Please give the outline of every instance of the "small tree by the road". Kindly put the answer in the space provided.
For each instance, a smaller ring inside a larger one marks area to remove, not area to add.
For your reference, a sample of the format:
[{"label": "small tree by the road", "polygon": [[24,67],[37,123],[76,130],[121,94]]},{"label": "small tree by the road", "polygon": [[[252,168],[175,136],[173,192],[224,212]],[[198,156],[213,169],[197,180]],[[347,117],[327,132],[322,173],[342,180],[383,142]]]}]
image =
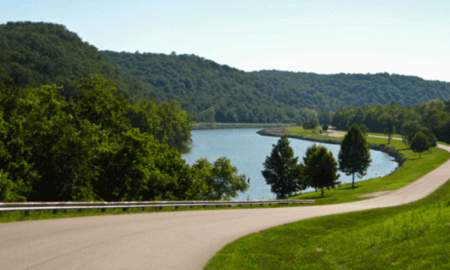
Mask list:
[{"label": "small tree by the road", "polygon": [[270,156],[267,156],[265,162],[263,163],[264,167],[262,173],[266,181],[271,187],[272,192],[276,194],[277,198],[285,198],[299,190],[305,189],[305,185],[303,180],[302,173],[303,168],[301,164],[298,163],[298,158],[294,156],[293,148],[291,148],[287,137],[283,136],[279,140],[275,146],[274,144]]},{"label": "small tree by the road", "polygon": [[402,128],[403,141],[409,145],[411,145],[412,140],[414,137],[418,132],[422,132],[427,138],[430,145],[430,147],[435,147],[437,144],[437,140],[435,135],[428,128],[424,127],[418,122],[410,122],[412,121],[405,123]]},{"label": "small tree by the road", "polygon": [[354,188],[355,174],[356,174],[360,177],[365,175],[369,166],[371,161],[369,148],[365,137],[363,133],[358,125],[352,125],[342,141],[340,150],[338,158],[339,160],[339,169],[348,175],[352,175],[352,188]]},{"label": "small tree by the road", "polygon": [[324,197],[324,188],[330,189],[336,185],[336,180],[340,177],[337,173],[337,163],[331,152],[323,146],[314,145],[308,149],[304,158],[304,174],[309,186],[316,188],[321,190],[321,197]]},{"label": "small tree by the road", "polygon": [[194,176],[194,180],[190,187],[192,191],[190,195],[194,198],[212,200],[227,200],[237,196],[239,192],[245,191],[248,187],[248,178],[242,174],[238,174],[237,168],[232,165],[229,159],[221,157],[212,164],[206,159],[199,159],[192,167]]},{"label": "small tree by the road", "polygon": [[415,134],[410,143],[410,147],[413,152],[419,153],[419,158],[421,158],[421,154],[426,151],[430,149],[430,143],[427,136],[422,132],[420,131]]},{"label": "small tree by the road", "polygon": [[327,124],[323,124],[322,127],[322,131],[326,133],[328,131],[329,127],[329,125]]}]

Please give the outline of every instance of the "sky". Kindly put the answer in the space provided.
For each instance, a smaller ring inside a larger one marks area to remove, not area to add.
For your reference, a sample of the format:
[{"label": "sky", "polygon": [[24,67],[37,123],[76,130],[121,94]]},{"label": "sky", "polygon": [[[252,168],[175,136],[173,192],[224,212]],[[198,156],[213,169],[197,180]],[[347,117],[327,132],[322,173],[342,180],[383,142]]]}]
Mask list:
[{"label": "sky", "polygon": [[450,0],[369,1],[331,0],[294,1],[284,0],[226,0],[221,1],[207,0],[131,0],[127,1],[111,0],[0,0],[0,23],[11,21],[42,21],[63,24],[71,31],[75,32],[84,40],[102,50],[151,52],[160,53],[194,54],[247,71],[269,69],[323,73],[370,73],[385,72],[418,76],[428,79],[450,81]]}]

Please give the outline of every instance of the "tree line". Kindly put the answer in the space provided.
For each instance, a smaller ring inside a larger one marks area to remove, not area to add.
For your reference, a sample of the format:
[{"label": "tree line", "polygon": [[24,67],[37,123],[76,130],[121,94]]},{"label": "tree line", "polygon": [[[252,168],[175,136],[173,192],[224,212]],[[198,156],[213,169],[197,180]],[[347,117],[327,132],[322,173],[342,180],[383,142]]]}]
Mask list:
[{"label": "tree line", "polygon": [[357,108],[344,108],[336,111],[333,116],[332,121],[332,125],[341,130],[345,130],[353,124],[359,124],[365,126],[369,131],[385,133],[390,137],[395,133],[399,133],[403,135],[406,142],[410,141],[416,133],[420,131],[426,135],[432,145],[436,145],[436,140],[440,140],[445,142],[450,143],[450,100],[445,101],[441,100],[434,100],[413,106],[402,106],[397,104],[381,105],[373,105]]},{"label": "tree line", "polygon": [[346,74],[324,75],[310,73],[273,71],[246,72],[193,55],[134,53],[101,51],[80,39],[76,33],[71,32],[62,25],[47,23],[21,22],[11,22],[0,26],[0,84],[12,83],[18,86],[37,86],[49,83],[64,84],[68,90],[78,78],[95,74],[99,74],[115,83],[123,94],[130,100],[178,101],[195,121],[208,122],[283,122],[298,123],[313,122],[318,119],[324,124],[328,113],[343,107],[373,104],[389,104],[393,102],[408,106],[432,99],[450,99],[450,83],[434,81],[427,81],[416,77],[385,74]]},{"label": "tree line", "polygon": [[271,187],[272,192],[276,194],[277,198],[286,198],[309,187],[320,190],[323,198],[325,189],[334,188],[338,183],[338,168],[347,175],[352,175],[352,188],[355,188],[355,175],[360,177],[365,175],[371,162],[370,153],[365,134],[358,125],[353,125],[349,130],[343,139],[337,161],[332,154],[326,147],[316,144],[308,148],[301,163],[295,156],[293,150],[290,146],[287,136],[282,136],[277,143],[273,147],[272,151],[263,164],[264,168],[262,173],[268,183]]},{"label": "tree line", "polygon": [[[316,144],[308,148],[302,162],[294,155],[294,151],[290,146],[287,136],[282,136],[277,143],[273,147],[272,151],[263,164],[264,168],[262,172],[267,184],[271,186],[271,191],[276,194],[277,198],[286,198],[294,194],[301,192],[309,187],[320,190],[323,198],[325,189],[333,188],[340,183],[337,181],[339,178],[338,169],[347,175],[352,175],[351,187],[355,189],[355,176],[361,177],[365,175],[371,162],[370,152],[367,140],[367,134],[365,128],[357,124],[351,125],[341,143],[337,161],[326,147]],[[423,131],[419,130],[407,141],[411,150],[419,154],[419,158],[421,158],[422,153],[434,146],[427,135]]]},{"label": "tree line", "polygon": [[117,89],[114,83],[99,76],[91,76],[73,82],[68,89],[54,84],[22,88],[15,85],[5,86],[0,89],[0,201],[36,201],[97,200],[115,201],[124,200],[187,199],[223,199],[233,197],[248,186],[246,177],[239,174],[227,158],[221,158],[212,163],[203,159],[190,166],[181,158],[181,151],[186,150],[190,142],[191,121],[187,113],[174,102],[155,103],[150,101],[129,102]]}]

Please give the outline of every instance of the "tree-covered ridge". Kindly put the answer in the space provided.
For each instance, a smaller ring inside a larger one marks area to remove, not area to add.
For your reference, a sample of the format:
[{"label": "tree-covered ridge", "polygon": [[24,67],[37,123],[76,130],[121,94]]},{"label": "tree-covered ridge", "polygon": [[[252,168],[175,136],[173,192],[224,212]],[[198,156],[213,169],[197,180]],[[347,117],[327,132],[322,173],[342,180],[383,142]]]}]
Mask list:
[{"label": "tree-covered ridge", "polygon": [[144,53],[119,53],[107,51],[102,53],[119,65],[125,73],[143,81],[147,84],[153,86],[156,97],[161,100],[176,100],[199,121],[238,122],[287,122],[296,120],[303,121],[303,116],[315,114],[313,112],[278,102],[263,92],[258,88],[258,79],[248,73],[192,55],[172,55]]},{"label": "tree-covered ridge", "polygon": [[333,111],[346,106],[362,106],[372,104],[388,104],[394,102],[403,105],[412,105],[432,99],[450,99],[450,83],[424,80],[417,77],[385,74],[346,74],[324,75],[310,73],[274,71],[245,72],[192,55],[170,55],[146,53],[102,52],[110,59],[118,64],[124,72],[154,87],[156,96],[161,99],[175,99],[182,103],[183,108],[194,114],[194,118],[200,121],[239,122],[303,122],[318,116],[317,112]]},{"label": "tree-covered ridge", "polygon": [[271,87],[274,92],[282,98],[284,103],[292,103],[319,108],[324,111],[333,111],[344,106],[363,106],[371,104],[385,104],[396,103],[402,105],[413,105],[425,101],[433,99],[446,99],[450,98],[450,83],[424,80],[418,77],[384,73],[370,74],[340,74],[324,75],[312,73],[273,71],[261,71],[256,73],[260,80],[265,80],[265,84]]},{"label": "tree-covered ridge", "polygon": [[345,74],[325,75],[276,71],[246,72],[193,55],[111,52],[101,52],[61,25],[45,23],[16,22],[0,25],[0,84],[13,84],[17,86],[38,85],[46,83],[64,84],[67,94],[73,94],[72,82],[84,76],[99,74],[115,83],[122,92],[132,99],[176,100],[198,121],[239,122],[293,122],[304,123],[321,117],[322,113],[349,106],[362,106],[372,104],[388,104],[394,102],[403,105],[412,105],[432,99],[450,99],[450,83],[423,80],[417,77],[383,74]]},{"label": "tree-covered ridge", "polygon": [[36,86],[48,83],[66,84],[66,88],[70,88],[72,82],[84,76],[98,74],[115,82],[122,89],[132,95],[139,93],[142,89],[140,83],[124,76],[117,66],[109,61],[93,46],[83,41],[74,33],[69,31],[62,25],[46,23],[22,22],[0,24],[0,84],[12,84],[16,86]]}]

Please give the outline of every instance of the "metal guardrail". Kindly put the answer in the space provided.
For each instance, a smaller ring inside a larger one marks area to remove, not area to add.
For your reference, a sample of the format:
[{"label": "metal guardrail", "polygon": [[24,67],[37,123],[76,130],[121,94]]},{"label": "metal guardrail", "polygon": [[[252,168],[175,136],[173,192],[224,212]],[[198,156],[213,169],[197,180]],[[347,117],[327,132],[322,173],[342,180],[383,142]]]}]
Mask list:
[{"label": "metal guardrail", "polygon": [[123,209],[125,210],[131,208],[151,208],[160,209],[170,207],[176,208],[183,207],[216,207],[251,206],[263,206],[278,205],[301,204],[309,204],[314,203],[314,200],[261,200],[259,201],[137,201],[115,202],[35,202],[13,203],[0,203],[0,212],[23,211],[48,211],[71,210],[96,209]]}]

